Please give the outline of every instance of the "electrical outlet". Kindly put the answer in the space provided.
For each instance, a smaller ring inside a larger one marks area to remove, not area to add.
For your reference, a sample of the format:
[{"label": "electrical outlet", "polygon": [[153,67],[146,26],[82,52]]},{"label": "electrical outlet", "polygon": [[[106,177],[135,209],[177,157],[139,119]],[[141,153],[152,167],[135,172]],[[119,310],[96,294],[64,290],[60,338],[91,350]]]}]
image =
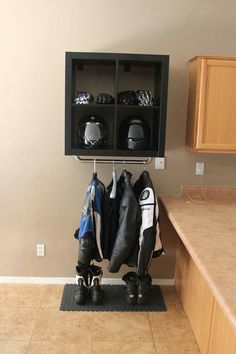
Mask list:
[{"label": "electrical outlet", "polygon": [[45,256],[45,245],[43,244],[37,244],[36,246],[36,250],[37,256]]},{"label": "electrical outlet", "polygon": [[156,158],[155,159],[155,169],[164,170],[165,168],[165,158],[163,157],[158,157]]},{"label": "electrical outlet", "polygon": [[196,162],[196,169],[195,174],[198,175],[204,175],[204,162]]}]

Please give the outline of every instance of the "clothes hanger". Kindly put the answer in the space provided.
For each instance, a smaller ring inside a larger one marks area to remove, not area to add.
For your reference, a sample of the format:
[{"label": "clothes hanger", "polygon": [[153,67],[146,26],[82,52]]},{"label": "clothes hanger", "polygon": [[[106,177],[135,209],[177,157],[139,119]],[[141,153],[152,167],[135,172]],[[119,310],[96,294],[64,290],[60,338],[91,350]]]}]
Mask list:
[{"label": "clothes hanger", "polygon": [[110,195],[110,199],[114,199],[116,198],[117,182],[117,177],[115,167],[114,161],[113,159],[112,175],[112,182],[113,180],[112,189]]},{"label": "clothes hanger", "polygon": [[123,171],[127,170],[126,169],[126,164],[124,159],[123,161]]},{"label": "clothes hanger", "polygon": [[146,164],[144,160],[143,163],[143,171],[146,171]]},{"label": "clothes hanger", "polygon": [[94,164],[93,173],[96,174],[97,174],[96,165],[96,159],[94,156]]}]

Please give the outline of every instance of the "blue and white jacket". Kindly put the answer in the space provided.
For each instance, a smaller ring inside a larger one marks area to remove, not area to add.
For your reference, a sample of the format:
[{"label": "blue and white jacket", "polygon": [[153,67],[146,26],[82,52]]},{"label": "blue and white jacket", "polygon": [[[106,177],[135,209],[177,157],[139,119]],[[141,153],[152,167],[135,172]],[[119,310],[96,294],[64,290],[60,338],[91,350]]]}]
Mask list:
[{"label": "blue and white jacket", "polygon": [[105,188],[102,182],[97,178],[97,174],[93,173],[92,179],[90,185],[89,185],[86,193],[86,197],[82,208],[82,212],[79,229],[77,229],[75,233],[75,237],[79,240],[84,237],[91,237],[94,242],[94,251],[92,257],[94,259],[97,261],[102,261],[103,258],[101,246],[102,221],[102,204],[103,196]]}]

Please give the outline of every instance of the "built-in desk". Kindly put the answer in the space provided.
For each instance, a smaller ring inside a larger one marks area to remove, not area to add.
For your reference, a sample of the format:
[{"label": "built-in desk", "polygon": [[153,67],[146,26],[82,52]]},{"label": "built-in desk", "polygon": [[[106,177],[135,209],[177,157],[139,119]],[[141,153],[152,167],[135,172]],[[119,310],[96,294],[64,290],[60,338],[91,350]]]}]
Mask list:
[{"label": "built-in desk", "polygon": [[201,352],[205,354],[236,354],[236,189],[208,188],[204,189],[207,199],[205,200],[200,189],[185,189],[182,197],[161,197],[161,201],[171,222],[179,235],[179,243],[177,248],[176,261],[175,286],[182,302],[185,311],[188,316]]}]

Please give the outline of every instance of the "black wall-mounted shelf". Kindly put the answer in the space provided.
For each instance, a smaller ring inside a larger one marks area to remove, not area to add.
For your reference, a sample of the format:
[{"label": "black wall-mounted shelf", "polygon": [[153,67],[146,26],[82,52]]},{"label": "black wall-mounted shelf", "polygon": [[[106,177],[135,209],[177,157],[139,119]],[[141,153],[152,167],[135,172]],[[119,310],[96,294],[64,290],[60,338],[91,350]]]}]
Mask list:
[{"label": "black wall-mounted shelf", "polygon": [[[65,155],[101,156],[152,157],[164,157],[165,147],[166,114],[167,102],[169,60],[169,55],[118,54],[114,53],[86,53],[66,52],[66,75],[65,98]],[[124,149],[120,140],[120,130],[125,119],[133,115],[139,115],[146,121],[150,129],[150,141],[148,149],[144,151]],[[80,145],[78,138],[78,126],[80,121],[86,116],[97,116],[102,117],[105,122],[108,129],[108,138],[106,144],[100,148],[88,149]],[[154,106],[120,105],[117,101],[117,96],[119,92],[129,90],[135,91],[140,90],[151,90],[154,100]],[[75,96],[78,91],[86,91],[90,93],[95,97],[99,94],[105,92],[111,94],[115,99],[114,104],[99,104],[93,103],[85,105],[75,104],[74,101]]]}]

